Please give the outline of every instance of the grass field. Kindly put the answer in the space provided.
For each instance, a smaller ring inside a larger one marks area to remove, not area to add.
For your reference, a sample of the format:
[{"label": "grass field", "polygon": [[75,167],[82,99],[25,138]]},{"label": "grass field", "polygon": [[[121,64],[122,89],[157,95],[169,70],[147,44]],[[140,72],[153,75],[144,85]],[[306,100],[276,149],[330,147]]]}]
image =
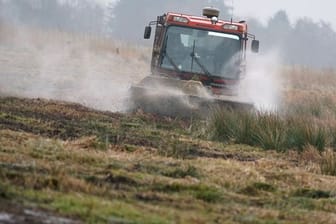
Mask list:
[{"label": "grass field", "polygon": [[333,223],[336,219],[334,212],[336,208],[335,191],[336,177],[321,175],[318,153],[312,149],[299,153],[295,151],[280,153],[238,144],[225,144],[211,141],[199,136],[200,129],[204,128],[202,123],[164,118],[139,113],[127,115],[95,111],[76,104],[52,101],[3,98],[1,102],[0,127],[0,179],[0,198],[3,211],[11,212],[16,206],[20,211],[20,207],[91,223],[101,222],[122,223],[266,223]]},{"label": "grass field", "polygon": [[[76,103],[31,97],[25,98],[19,95],[32,91],[21,92],[13,97],[3,88],[0,100],[0,223],[42,223],[48,221],[52,223],[280,223],[336,223],[336,162],[335,149],[336,143],[335,72],[330,70],[320,71],[291,67],[281,71],[285,81],[282,88],[282,105],[276,113],[233,113],[229,111],[219,111],[206,120],[170,118],[136,112],[132,113],[120,113],[98,110]],[[143,66],[147,59],[139,60],[146,50],[133,49],[129,55],[120,49],[116,60],[128,61],[132,65],[139,63]],[[2,41],[1,65],[7,65],[8,70],[18,68],[7,64],[4,56],[10,40]],[[116,64],[111,67],[100,66],[105,72],[123,69]],[[296,138],[289,145],[287,140],[294,129]],[[29,74],[24,73],[23,83],[30,83]],[[22,63],[29,69],[34,70],[26,60],[22,59]],[[23,51],[18,51],[16,58],[25,57]],[[2,76],[0,84],[5,88],[4,81],[6,76]],[[64,71],[78,71],[69,69],[63,66]],[[19,70],[10,74],[22,74]],[[129,66],[123,74],[129,73]]]}]

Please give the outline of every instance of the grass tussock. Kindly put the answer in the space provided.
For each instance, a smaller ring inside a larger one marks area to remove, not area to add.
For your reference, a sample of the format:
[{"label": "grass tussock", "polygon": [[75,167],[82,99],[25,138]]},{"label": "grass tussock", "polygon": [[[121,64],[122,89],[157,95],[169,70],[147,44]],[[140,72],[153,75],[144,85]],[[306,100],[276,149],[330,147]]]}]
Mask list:
[{"label": "grass tussock", "polygon": [[241,144],[246,144],[259,147],[268,150],[286,151],[294,149],[295,150],[301,151],[308,145],[316,147],[319,151],[323,151],[327,147],[332,147],[335,141],[333,133],[331,128],[327,126],[322,126],[308,118],[295,115],[283,114],[279,112],[274,112],[241,111],[239,112],[228,109],[221,109],[215,111],[209,122],[208,130],[210,134],[210,139],[217,140],[224,142],[231,142]]}]

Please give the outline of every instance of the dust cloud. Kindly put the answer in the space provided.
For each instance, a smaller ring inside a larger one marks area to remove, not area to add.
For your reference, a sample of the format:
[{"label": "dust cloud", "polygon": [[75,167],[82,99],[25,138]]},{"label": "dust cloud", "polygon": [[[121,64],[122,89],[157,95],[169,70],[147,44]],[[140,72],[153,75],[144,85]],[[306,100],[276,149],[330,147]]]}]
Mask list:
[{"label": "dust cloud", "polygon": [[14,96],[32,98],[45,98],[79,103],[97,109],[115,111],[123,111],[127,109],[129,88],[132,84],[137,82],[149,73],[148,49],[135,46],[130,47],[125,43],[113,41],[107,38],[67,33],[56,31],[22,28],[14,29],[10,28],[1,34],[0,43],[0,95],[5,96]]},{"label": "dust cloud", "polygon": [[279,108],[279,104],[281,99],[281,94],[282,80],[280,76],[281,64],[281,58],[280,58],[277,50],[273,50],[263,54],[257,54],[249,53],[247,61],[247,72],[246,76],[242,81],[240,88],[240,94],[244,97],[252,101],[257,109],[263,111],[275,111]]},{"label": "dust cloud", "polygon": [[[96,109],[114,111],[127,111],[130,102],[129,89],[133,85],[149,74],[150,54],[151,48],[118,42],[107,38],[62,32],[53,30],[45,30],[21,27],[15,28],[2,25],[0,29],[0,96],[11,96],[52,99],[79,103]],[[240,94],[243,98],[253,102],[256,107],[261,110],[274,110],[278,107],[280,96],[281,79],[279,75],[279,70],[282,64],[276,50],[269,53],[248,55],[247,76],[242,80]],[[165,95],[173,90],[160,87],[161,94]],[[183,93],[173,92],[179,96]]]}]

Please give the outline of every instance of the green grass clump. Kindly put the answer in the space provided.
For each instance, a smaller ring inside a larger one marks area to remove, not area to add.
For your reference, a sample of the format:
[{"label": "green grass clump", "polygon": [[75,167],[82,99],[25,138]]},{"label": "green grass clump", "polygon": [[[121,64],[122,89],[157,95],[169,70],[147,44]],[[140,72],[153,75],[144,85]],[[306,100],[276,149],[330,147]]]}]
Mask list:
[{"label": "green grass clump", "polygon": [[319,151],[323,151],[326,147],[331,145],[329,140],[332,139],[330,128],[317,125],[317,124],[307,117],[302,118],[296,115],[286,114],[282,114],[279,112],[267,112],[245,111],[235,111],[228,109],[221,109],[215,111],[209,122],[208,131],[211,139],[224,142],[230,142],[260,147],[267,150],[272,149],[279,151],[286,151],[290,149],[294,149],[302,151],[305,146],[310,145],[316,147]]},{"label": "green grass clump", "polygon": [[266,113],[258,113],[256,121],[253,128],[252,138],[256,140],[253,141],[254,145],[259,146],[265,149],[283,150],[286,144],[286,124],[278,114]]},{"label": "green grass clump", "polygon": [[222,141],[230,143],[230,142],[237,143],[247,144],[251,145],[255,145],[255,138],[252,139],[255,127],[256,129],[257,119],[257,114],[253,113],[247,113],[243,111],[235,111],[227,108],[221,109],[222,108],[217,108],[212,115],[210,119],[210,124],[208,128],[208,133],[211,133],[213,139]]},{"label": "green grass clump", "polygon": [[14,196],[13,195],[11,192],[10,186],[6,184],[2,183],[0,183],[0,199],[10,199]]},{"label": "green grass clump", "polygon": [[108,200],[89,195],[79,194],[62,194],[52,191],[34,191],[26,190],[19,193],[23,198],[40,203],[46,208],[52,209],[62,215],[66,215],[74,217],[78,217],[86,223],[167,223],[163,218],[153,213],[141,211],[141,207],[136,203],[132,204],[117,200]]},{"label": "green grass clump", "polygon": [[316,199],[323,198],[328,198],[332,197],[332,196],[331,192],[327,191],[319,190],[310,189],[302,188],[304,189],[299,189],[294,192],[293,196],[298,197],[303,197]]},{"label": "green grass clump", "polygon": [[320,151],[323,151],[328,145],[328,140],[331,136],[326,127],[322,127],[317,125],[313,123],[309,120],[302,118],[294,117],[287,120],[288,125],[287,128],[287,149],[295,148],[302,151],[305,146],[309,145],[313,146]]},{"label": "green grass clump", "polygon": [[260,182],[256,182],[247,186],[241,190],[240,189],[240,193],[241,193],[252,196],[257,196],[262,192],[275,192],[276,190],[276,188],[272,185],[265,183]]},{"label": "green grass clump", "polygon": [[189,165],[186,167],[179,167],[172,169],[168,169],[162,172],[162,175],[169,177],[176,178],[184,178],[188,176],[198,178],[200,177],[200,174],[198,170],[195,166]]},{"label": "green grass clump", "polygon": [[198,147],[193,144],[186,141],[181,140],[181,138],[182,137],[173,135],[165,139],[164,138],[161,144],[160,142],[159,149],[159,155],[163,156],[176,158],[183,159],[189,159],[193,158],[197,156],[199,152]]},{"label": "green grass clump", "polygon": [[217,189],[205,186],[203,186],[199,188],[194,192],[195,197],[200,200],[202,200],[209,203],[214,203],[218,202],[222,200],[222,193],[218,190]]}]

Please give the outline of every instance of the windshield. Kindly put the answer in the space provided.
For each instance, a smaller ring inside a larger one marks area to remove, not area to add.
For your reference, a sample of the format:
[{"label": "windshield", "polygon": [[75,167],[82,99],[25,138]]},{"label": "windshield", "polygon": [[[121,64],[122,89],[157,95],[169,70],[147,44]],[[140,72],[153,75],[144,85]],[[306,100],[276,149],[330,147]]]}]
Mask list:
[{"label": "windshield", "polygon": [[239,74],[238,71],[239,67],[237,64],[240,60],[241,55],[239,54],[241,47],[240,37],[238,35],[223,33],[212,31],[202,30],[185,27],[172,26],[168,28],[166,35],[161,65],[162,68],[172,69],[181,72],[187,72],[196,73],[233,79],[238,78]]}]

